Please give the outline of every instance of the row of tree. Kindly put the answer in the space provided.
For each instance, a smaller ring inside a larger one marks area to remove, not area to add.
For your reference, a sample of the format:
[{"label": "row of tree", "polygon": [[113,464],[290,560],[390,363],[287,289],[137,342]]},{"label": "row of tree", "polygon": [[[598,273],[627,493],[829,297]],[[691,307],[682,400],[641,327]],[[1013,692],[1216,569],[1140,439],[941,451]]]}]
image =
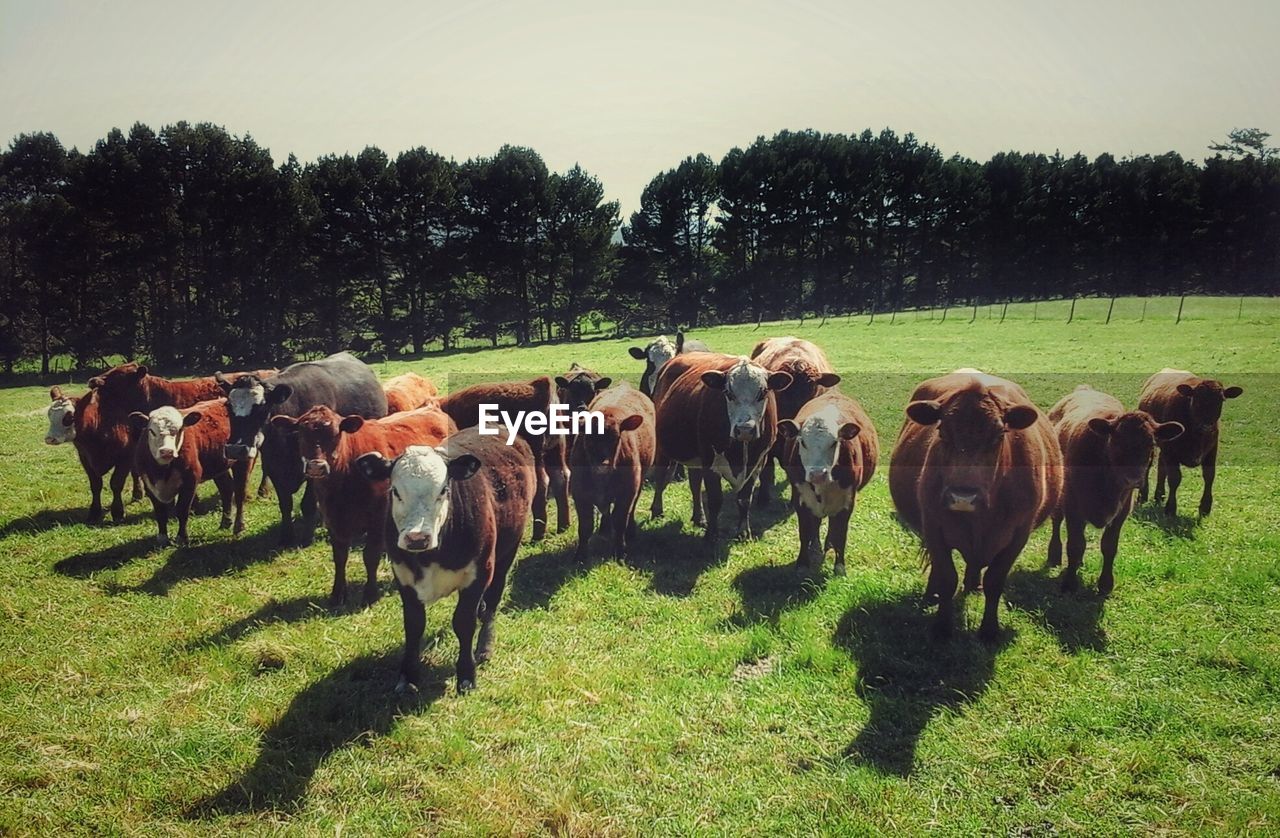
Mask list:
[{"label": "row of tree", "polygon": [[112,356],[144,357],[159,365],[195,367],[275,361],[347,347],[389,355],[463,339],[531,341],[575,338],[585,316],[636,332],[738,320],[942,304],[977,299],[1030,299],[1089,293],[1272,292],[1280,275],[1280,162],[1262,132],[1236,132],[1201,166],[1171,154],[1125,158],[1002,153],[981,164],[887,130],[859,135],[783,132],[715,160],[698,154],[652,179],[625,226],[598,179],[578,167],[555,174],[532,149],[506,146],[492,156],[457,162],[418,147],[391,158],[375,147],[302,165],[292,156],[279,165],[250,136],[236,137],[215,125],[179,123],[156,132],[143,125],[111,133],[86,153],[66,149],[51,133],[20,135],[0,157],[0,348],[9,371],[18,361],[68,355],[85,368]]}]

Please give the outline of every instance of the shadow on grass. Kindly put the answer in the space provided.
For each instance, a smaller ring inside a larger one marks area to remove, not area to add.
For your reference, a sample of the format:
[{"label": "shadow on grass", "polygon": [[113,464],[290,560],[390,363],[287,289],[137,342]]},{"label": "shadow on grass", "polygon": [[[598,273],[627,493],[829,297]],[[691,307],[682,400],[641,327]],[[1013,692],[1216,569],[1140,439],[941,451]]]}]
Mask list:
[{"label": "shadow on grass", "polygon": [[98,550],[73,555],[58,561],[53,566],[54,571],[62,575],[80,578],[85,578],[102,571],[120,568],[159,549],[155,536],[152,534]]},{"label": "shadow on grass", "polygon": [[1060,589],[1060,576],[1045,567],[1037,571],[1014,570],[1006,584],[1004,595],[1007,604],[1026,612],[1038,623],[1054,636],[1063,650],[1073,654],[1083,650],[1101,651],[1106,648],[1107,639],[1101,625],[1106,599],[1082,577],[1079,590],[1064,594]]},{"label": "shadow on grass", "polygon": [[269,625],[284,623],[288,624],[339,616],[327,606],[327,597],[317,596],[304,596],[282,601],[272,598],[252,613],[232,623],[213,633],[192,641],[188,645],[189,649],[232,643],[249,633],[264,628]]},{"label": "shadow on grass", "polygon": [[533,610],[547,607],[558,591],[575,578],[586,574],[599,561],[598,556],[603,548],[597,544],[588,562],[574,562],[573,555],[576,545],[576,540],[562,549],[546,549],[544,544],[542,551],[519,559],[511,570],[504,607],[519,610]]},{"label": "shadow on grass", "polygon": [[122,590],[146,593],[157,596],[165,596],[176,584],[187,580],[219,576],[241,570],[260,562],[273,560],[280,552],[277,533],[272,529],[233,539],[222,531],[210,541],[173,549],[164,565],[155,571],[152,577],[134,588],[127,588]]},{"label": "shadow on grass", "polygon": [[726,536],[723,526],[718,541],[713,544],[706,541],[700,529],[697,534],[685,534],[683,521],[668,517],[659,521],[649,521],[642,524],[626,560],[627,565],[650,575],[650,588],[663,596],[686,597],[691,594],[700,576],[709,569],[724,562],[728,558],[731,536]]},{"label": "shadow on grass", "polygon": [[278,720],[262,735],[258,757],[242,776],[217,793],[190,806],[185,814],[190,819],[285,808],[302,799],[317,768],[333,753],[387,734],[400,716],[420,711],[443,695],[453,668],[432,667],[424,669],[421,690],[415,695],[396,696],[392,690],[397,677],[399,648],[354,659],[299,692]]},{"label": "shadow on grass", "polygon": [[776,625],[779,617],[784,611],[804,605],[817,597],[826,581],[826,574],[820,571],[816,573],[798,568],[791,562],[778,565],[760,565],[743,570],[732,580],[733,587],[738,591],[742,601],[742,609],[729,618],[730,624],[742,628],[762,622],[766,622]]},{"label": "shadow on grass", "polygon": [[[939,711],[958,709],[980,697],[992,678],[997,652],[1012,639],[1012,631],[1003,628],[996,644],[988,645],[979,641],[974,633],[958,630],[951,640],[934,640],[930,632],[934,617],[922,611],[918,594],[903,594],[892,599],[859,606],[842,616],[832,639],[835,646],[848,652],[858,665],[857,695],[869,706],[870,718],[842,754],[845,758],[871,767],[879,773],[907,777],[913,772],[918,741],[929,722]],[[962,603],[957,602],[957,613],[963,613]]]},{"label": "shadow on grass", "polygon": [[[65,526],[84,524],[96,528],[116,526],[111,520],[109,510],[106,514],[105,522],[94,524],[88,524],[88,507],[51,510],[45,510],[11,520],[0,526],[0,538],[19,533],[38,533]],[[149,504],[127,506],[124,518],[120,525],[132,524],[151,517],[152,513]]]},{"label": "shadow on grass", "polygon": [[1160,504],[1153,503],[1135,505],[1131,517],[1135,520],[1154,526],[1169,535],[1186,540],[1194,540],[1202,521],[1198,514],[1193,515],[1177,514],[1170,517],[1163,512],[1163,500]]}]

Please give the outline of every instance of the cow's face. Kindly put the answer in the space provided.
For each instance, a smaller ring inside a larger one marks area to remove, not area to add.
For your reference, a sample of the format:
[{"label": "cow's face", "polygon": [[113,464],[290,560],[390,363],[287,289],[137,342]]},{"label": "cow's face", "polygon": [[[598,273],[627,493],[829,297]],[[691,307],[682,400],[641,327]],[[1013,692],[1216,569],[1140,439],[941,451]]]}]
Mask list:
[{"label": "cow's face", "polygon": [[353,433],[363,426],[364,419],[358,416],[342,417],[329,407],[321,405],[312,408],[296,419],[282,415],[273,416],[269,422],[282,430],[296,433],[299,452],[302,458],[304,474],[308,479],[325,479],[333,469],[336,453],[343,433]]},{"label": "cow's face", "polygon": [[605,470],[613,468],[616,464],[623,433],[635,430],[643,425],[644,417],[639,414],[620,417],[613,412],[606,412],[602,433],[583,433],[573,444],[585,446],[586,460],[591,467]]},{"label": "cow's face", "polygon": [[119,400],[125,400],[132,394],[140,392],[149,370],[147,366],[131,362],[112,368],[102,375],[91,378],[88,382],[90,389],[98,391],[99,401],[104,407]]},{"label": "cow's face", "polygon": [[769,391],[784,390],[792,381],[791,374],[784,372],[771,373],[745,358],[741,358],[726,372],[715,370],[704,372],[701,378],[703,384],[710,388],[722,391],[725,397],[730,437],[738,442],[752,442],[760,436],[762,419],[768,402]]},{"label": "cow's face", "polygon": [[1193,423],[1201,429],[1207,429],[1216,423],[1221,417],[1224,400],[1237,398],[1243,393],[1242,388],[1237,386],[1225,387],[1217,380],[1204,380],[1193,386],[1185,383],[1177,385],[1177,393],[1190,400],[1189,411]]},{"label": "cow's face", "polygon": [[168,465],[175,460],[183,444],[185,428],[193,425],[200,421],[202,414],[197,411],[188,412],[185,416],[175,407],[165,406],[156,409],[149,414],[135,412],[130,415],[131,423],[136,430],[145,431],[144,439],[152,458],[160,465]]},{"label": "cow's face", "polygon": [[47,410],[49,425],[45,438],[46,444],[56,445],[72,441],[75,437],[74,416],[77,399],[64,395],[59,387],[55,386],[50,390],[51,402]]},{"label": "cow's face", "polygon": [[440,544],[441,533],[449,515],[451,502],[450,489],[453,481],[470,479],[480,467],[480,461],[474,455],[465,453],[450,457],[446,447],[410,446],[394,462],[377,452],[365,454],[357,460],[357,467],[371,483],[389,483],[392,519],[398,531],[397,547],[408,552],[421,552],[436,549]]},{"label": "cow's face", "polygon": [[806,363],[794,369],[792,382],[787,389],[787,398],[790,404],[803,405],[829,388],[836,386],[841,380],[839,375],[833,372],[823,372]]},{"label": "cow's face", "polygon": [[1106,439],[1106,457],[1112,472],[1125,487],[1133,488],[1139,486],[1148,471],[1156,444],[1173,440],[1183,433],[1185,427],[1179,422],[1158,423],[1144,411],[1133,411],[1112,420],[1093,418],[1088,423],[1089,431]]},{"label": "cow's face", "polygon": [[988,507],[999,470],[1000,453],[1006,434],[1029,428],[1039,416],[1037,409],[1029,405],[1003,406],[981,388],[959,390],[944,401],[930,400],[911,402],[906,411],[910,420],[920,425],[937,425],[937,438],[925,470],[935,470],[942,480],[940,500],[945,508],[955,512],[969,513]]},{"label": "cow's face", "polygon": [[272,408],[288,399],[293,392],[289,384],[277,384],[270,380],[264,382],[258,376],[251,374],[241,376],[233,383],[218,372],[215,377],[219,385],[227,395],[230,424],[230,434],[225,450],[226,459],[233,461],[251,460],[256,457],[263,438],[262,434]]},{"label": "cow's face", "polygon": [[676,356],[678,350],[673,342],[663,335],[643,348],[631,347],[629,352],[635,359],[646,361],[646,367],[641,382],[641,390],[647,394],[652,394],[659,373],[662,367]]},{"label": "cow's face", "polygon": [[831,482],[833,470],[838,460],[841,442],[854,439],[862,429],[854,422],[842,422],[838,411],[833,407],[809,416],[800,427],[792,420],[783,420],[778,423],[779,432],[795,442],[806,481],[816,488]]},{"label": "cow's face", "polygon": [[560,402],[567,404],[571,412],[576,413],[585,411],[598,392],[608,388],[611,383],[611,378],[601,377],[592,371],[580,368],[570,369],[569,375],[556,377],[557,395]]}]

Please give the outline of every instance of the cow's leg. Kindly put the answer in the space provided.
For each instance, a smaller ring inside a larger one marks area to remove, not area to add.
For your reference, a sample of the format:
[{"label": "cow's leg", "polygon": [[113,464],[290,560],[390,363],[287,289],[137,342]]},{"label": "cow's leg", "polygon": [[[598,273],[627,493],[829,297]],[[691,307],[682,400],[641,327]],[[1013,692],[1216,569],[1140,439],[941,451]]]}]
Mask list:
[{"label": "cow's leg", "polygon": [[637,485],[631,498],[627,520],[626,536],[629,542],[636,538],[637,531],[636,512],[639,500],[641,486]]},{"label": "cow's leg", "polygon": [[999,627],[999,606],[1005,583],[1012,566],[1023,548],[1029,535],[1029,531],[1022,531],[1014,534],[1013,540],[1002,550],[993,557],[984,574],[985,601],[983,618],[979,630],[979,639],[985,643],[992,643],[998,639]]},{"label": "cow's leg", "polygon": [[688,470],[688,479],[691,495],[691,521],[696,526],[704,526],[706,522],[703,501],[703,485],[710,479],[718,480],[714,473],[709,476],[705,476],[702,469],[691,467]]},{"label": "cow's leg", "polygon": [[821,559],[816,555],[818,547],[818,539],[819,519],[801,504],[797,502],[792,505],[796,514],[799,539],[799,548],[795,564],[798,569],[805,569],[818,566]]},{"label": "cow's leg", "polygon": [[87,522],[91,524],[101,522],[103,515],[103,509],[101,499],[103,484],[103,475],[93,468],[84,455],[80,453],[80,461],[88,479],[91,493],[91,503],[88,513]]},{"label": "cow's leg", "polygon": [[[1144,470],[1138,493],[1138,503],[1146,503],[1149,496],[1149,488],[1151,463],[1149,461],[1145,470]],[[1155,455],[1158,456],[1158,450]]]},{"label": "cow's leg", "polygon": [[532,504],[533,525],[532,540],[537,541],[541,540],[545,535],[547,527],[547,511],[548,477],[540,452],[535,452],[535,492]]},{"label": "cow's leg", "polygon": [[478,576],[475,582],[458,593],[458,600],[452,619],[452,625],[459,644],[459,652],[456,667],[458,694],[465,694],[476,687],[476,661],[474,651],[475,634],[484,590],[484,579]]},{"label": "cow's leg", "polygon": [[1162,450],[1157,456],[1157,477],[1154,501],[1157,503],[1164,499],[1166,476],[1168,468],[1168,460]]},{"label": "cow's leg", "polygon": [[1103,596],[1109,595],[1114,587],[1113,565],[1118,549],[1119,536],[1124,523],[1129,515],[1132,504],[1131,502],[1123,507],[1121,511],[1106,527],[1101,537],[1100,544],[1103,560],[1102,567],[1098,580],[1098,591]]},{"label": "cow's leg", "polygon": [[973,562],[965,561],[964,585],[964,591],[967,593],[979,592],[983,590],[983,567]]},{"label": "cow's leg", "polygon": [[165,503],[161,503],[156,497],[149,492],[146,493],[152,504],[153,512],[157,527],[157,542],[160,547],[168,547],[171,543],[168,533],[169,505]]},{"label": "cow's leg", "polygon": [[833,573],[838,576],[845,576],[847,571],[845,562],[847,541],[849,524],[856,504],[856,493],[851,500],[850,508],[834,515],[828,519],[827,532],[824,549],[824,554],[828,548],[833,550],[835,554]]},{"label": "cow's leg", "polygon": [[239,461],[234,464],[232,469],[233,497],[235,510],[233,528],[233,534],[239,534],[245,529],[244,518],[244,508],[246,500],[250,463]]},{"label": "cow's leg", "polygon": [[[551,494],[554,499],[557,511],[557,532],[564,532],[570,527],[569,473],[563,461],[557,463],[553,469],[548,469],[548,473]],[[563,456],[563,446],[560,450]]]},{"label": "cow's leg", "polygon": [[518,548],[518,544],[512,544],[508,550],[499,549],[493,578],[483,595],[480,608],[480,629],[476,644],[475,659],[477,664],[483,664],[490,658],[494,636],[494,625],[508,575]]},{"label": "cow's leg", "polygon": [[1171,518],[1176,516],[1177,508],[1177,492],[1182,480],[1182,472],[1180,464],[1170,458],[1167,465],[1169,493],[1167,501],[1164,509],[1165,515]]},{"label": "cow's leg", "polygon": [[293,547],[296,542],[296,537],[293,516],[293,494],[283,490],[277,484],[277,502],[281,516],[279,544],[284,547]]},{"label": "cow's leg", "polygon": [[176,504],[176,510],[178,521],[178,529],[176,539],[177,545],[186,545],[188,541],[187,525],[195,502],[197,485],[193,481],[189,483],[184,483],[178,493]]},{"label": "cow's leg", "polygon": [[319,522],[318,495],[313,482],[309,480],[306,483],[301,504],[301,517],[303,528],[300,544],[305,547],[313,542]]},{"label": "cow's leg", "polygon": [[951,548],[932,547],[926,549],[930,562],[930,574],[926,589],[926,600],[931,592],[938,597],[938,611],[932,629],[934,636],[940,639],[948,637],[952,634],[954,619],[954,600],[958,579]]},{"label": "cow's leg", "polygon": [[366,581],[363,593],[363,604],[367,606],[373,604],[380,598],[381,592],[378,582],[378,570],[382,555],[385,551],[385,532],[386,506],[381,506],[375,509],[366,533],[363,551],[363,559],[366,572]]},{"label": "cow's leg", "polygon": [[232,510],[234,491],[234,478],[232,472],[224,472],[213,479],[218,491],[221,509],[220,529],[230,528],[232,524]]},{"label": "cow's leg", "polygon": [[395,692],[404,692],[411,689],[416,691],[419,681],[420,662],[419,658],[421,641],[425,628],[425,607],[414,588],[403,585],[399,586],[402,603],[405,642],[400,667],[400,677]]},{"label": "cow's leg", "polygon": [[334,577],[330,597],[330,606],[335,608],[345,603],[346,593],[346,569],[351,543],[350,538],[344,535],[339,535],[331,531],[330,536],[334,569]]},{"label": "cow's leg", "polygon": [[[262,472],[256,494],[258,498],[266,498],[270,496],[271,492],[271,484],[264,468]],[[246,477],[246,485],[247,487],[248,473],[252,468],[252,462],[247,464]]]},{"label": "cow's leg", "polygon": [[1215,444],[1205,455],[1202,461],[1202,472],[1204,483],[1203,492],[1199,507],[1199,512],[1202,517],[1210,514],[1212,508],[1213,498],[1212,490],[1216,475],[1216,465],[1217,445]]},{"label": "cow's leg", "polygon": [[140,476],[136,473],[131,473],[132,491],[130,501],[131,503],[141,501],[144,497],[144,490]]},{"label": "cow's leg", "polygon": [[613,552],[615,561],[622,561],[625,557],[631,524],[631,519],[635,502],[633,498],[615,498],[611,512],[613,535]]},{"label": "cow's leg", "polygon": [[768,506],[772,501],[772,494],[776,477],[775,468],[776,458],[771,450],[766,456],[766,459],[761,471],[760,483],[754,498],[756,504],[761,507]]},{"label": "cow's leg", "polygon": [[1052,517],[1052,530],[1048,548],[1048,552],[1046,565],[1050,567],[1056,567],[1060,565],[1062,560],[1062,550],[1061,527],[1063,519],[1063,514],[1059,511],[1055,511]]},{"label": "cow's leg", "polygon": [[1075,515],[1066,516],[1066,525],[1067,535],[1066,542],[1067,566],[1061,578],[1061,590],[1065,592],[1077,590],[1079,582],[1079,574],[1086,546],[1085,527],[1086,522],[1083,517]]},{"label": "cow's leg", "polygon": [[586,492],[580,491],[574,497],[576,514],[578,519],[578,536],[576,549],[574,555],[574,560],[580,562],[587,560],[589,556],[589,541],[593,534],[594,530],[595,507],[593,502],[585,497]]},{"label": "cow's leg", "polygon": [[131,476],[131,469],[128,464],[122,463],[114,467],[110,480],[110,486],[112,493],[112,500],[110,508],[112,520],[116,523],[122,522],[124,518],[123,488],[126,482]]},{"label": "cow's leg", "polygon": [[673,462],[660,453],[656,457],[652,472],[654,485],[654,493],[651,505],[651,518],[660,519],[664,516],[663,494],[670,479],[674,464]]},{"label": "cow's leg", "polygon": [[739,516],[736,537],[740,539],[751,540],[753,536],[750,529],[749,516],[752,500],[756,489],[755,480],[747,482],[737,493],[736,498]]},{"label": "cow's leg", "polygon": [[[710,472],[702,483],[705,491],[706,515],[706,525],[705,538],[707,542],[715,542],[718,537],[718,522],[723,500],[721,481],[719,475]],[[702,471],[699,469],[690,468],[690,473],[697,471]]]}]

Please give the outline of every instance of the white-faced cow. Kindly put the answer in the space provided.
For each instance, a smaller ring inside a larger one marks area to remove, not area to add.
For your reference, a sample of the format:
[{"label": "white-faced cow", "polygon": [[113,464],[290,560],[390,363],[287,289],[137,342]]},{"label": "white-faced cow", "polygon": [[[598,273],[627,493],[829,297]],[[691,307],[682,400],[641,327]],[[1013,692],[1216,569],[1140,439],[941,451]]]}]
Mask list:
[{"label": "white-faced cow", "polygon": [[686,339],[683,332],[678,332],[674,342],[662,335],[643,347],[631,347],[628,351],[633,358],[644,361],[646,365],[638,387],[643,394],[652,397],[657,383],[657,377],[663,366],[673,358],[685,352],[710,352],[709,347],[702,341],[695,339]]}]

